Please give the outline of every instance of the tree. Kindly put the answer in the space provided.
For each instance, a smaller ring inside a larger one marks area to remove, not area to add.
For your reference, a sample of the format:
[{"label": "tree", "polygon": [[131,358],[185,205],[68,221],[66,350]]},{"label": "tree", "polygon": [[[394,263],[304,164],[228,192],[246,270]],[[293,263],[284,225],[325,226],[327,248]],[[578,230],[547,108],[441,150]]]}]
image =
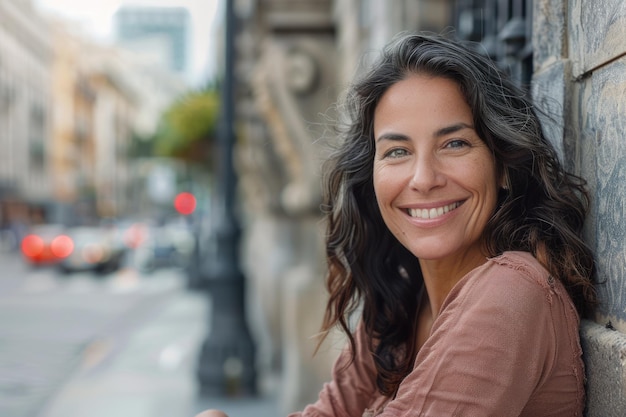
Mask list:
[{"label": "tree", "polygon": [[210,165],[211,161],[210,155],[215,141],[218,115],[219,111],[219,96],[214,89],[187,92],[166,110],[154,137],[154,155],[181,159],[187,162]]}]

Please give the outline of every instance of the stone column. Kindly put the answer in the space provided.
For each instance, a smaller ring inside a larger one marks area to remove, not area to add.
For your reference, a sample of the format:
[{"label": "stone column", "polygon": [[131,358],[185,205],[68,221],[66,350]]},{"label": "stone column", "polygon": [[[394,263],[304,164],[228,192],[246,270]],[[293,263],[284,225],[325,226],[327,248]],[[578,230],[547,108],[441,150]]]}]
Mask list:
[{"label": "stone column", "polygon": [[313,355],[326,301],[324,285],[325,265],[320,205],[321,199],[320,167],[327,144],[324,136],[327,128],[324,114],[336,99],[335,78],[335,42],[332,27],[330,1],[269,1],[257,1],[244,25],[248,33],[239,38],[239,47],[246,50],[246,58],[239,68],[245,94],[239,101],[239,109],[243,122],[243,136],[238,153],[239,171],[246,203],[243,208],[246,212],[244,259],[249,280],[253,330],[259,342],[259,366],[267,372],[281,374],[280,386],[276,387],[285,413],[300,409],[316,399],[324,381],[329,380],[331,365],[343,344],[338,343],[335,349],[324,346],[317,355]]}]

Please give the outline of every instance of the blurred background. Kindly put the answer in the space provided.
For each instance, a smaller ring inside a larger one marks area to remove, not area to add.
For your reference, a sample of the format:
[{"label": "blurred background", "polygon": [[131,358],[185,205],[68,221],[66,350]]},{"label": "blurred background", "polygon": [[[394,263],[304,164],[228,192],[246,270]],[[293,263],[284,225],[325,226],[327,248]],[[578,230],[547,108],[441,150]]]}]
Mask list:
[{"label": "blurred background", "polygon": [[339,335],[332,335],[315,356],[316,339],[325,306],[323,234],[320,210],[320,164],[334,141],[335,102],[350,81],[396,33],[406,30],[445,31],[458,38],[476,41],[480,51],[491,56],[526,87],[532,75],[532,1],[514,0],[135,0],[0,0],[0,415],[4,417],[192,416],[203,408],[223,408],[233,416],[282,416],[314,400],[344,342]]}]

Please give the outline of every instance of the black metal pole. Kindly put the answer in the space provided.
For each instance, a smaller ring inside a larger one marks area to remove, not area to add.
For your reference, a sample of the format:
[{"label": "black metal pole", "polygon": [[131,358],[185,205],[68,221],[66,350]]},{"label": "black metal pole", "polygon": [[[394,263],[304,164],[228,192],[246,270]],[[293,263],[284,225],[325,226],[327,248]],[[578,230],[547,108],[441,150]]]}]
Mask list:
[{"label": "black metal pole", "polygon": [[235,74],[234,45],[235,19],[233,6],[234,0],[226,0],[225,23],[225,55],[223,80],[221,88],[222,100],[221,106],[222,112],[221,127],[218,139],[219,150],[217,196],[215,228],[212,232],[216,241],[215,252],[203,269],[203,279],[211,301],[209,316],[211,326],[202,347],[198,372],[201,393],[205,395],[232,396],[256,394],[255,348],[247,324],[245,314],[245,279],[239,264],[239,244],[240,230],[236,214],[236,189],[237,179],[233,161],[234,133],[234,78]]}]

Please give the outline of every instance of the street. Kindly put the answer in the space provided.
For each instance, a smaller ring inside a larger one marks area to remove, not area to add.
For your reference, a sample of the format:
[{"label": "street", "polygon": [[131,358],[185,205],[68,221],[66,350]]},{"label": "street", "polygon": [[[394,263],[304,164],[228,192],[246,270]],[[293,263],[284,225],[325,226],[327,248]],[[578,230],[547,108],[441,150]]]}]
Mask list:
[{"label": "street", "polygon": [[231,417],[273,417],[279,415],[275,398],[199,398],[195,374],[200,346],[207,333],[207,318],[211,302],[204,293],[187,291],[184,273],[176,269],[158,269],[146,275],[127,267],[106,275],[87,273],[63,274],[52,268],[32,268],[25,264],[17,253],[0,252],[0,417],[192,417],[204,408],[219,408],[228,412]]},{"label": "street", "polygon": [[[123,268],[114,273],[99,276],[88,273],[62,274],[51,268],[34,268],[24,264],[17,253],[1,253],[0,258],[0,415],[4,417],[64,416],[77,415],[123,415],[111,411],[113,405],[129,407],[128,401],[114,401],[99,414],[96,410],[87,410],[83,413],[67,412],[89,403],[89,390],[101,396],[108,387],[102,385],[103,375],[110,374],[113,362],[128,362],[128,368],[146,366],[146,361],[157,361],[160,368],[171,377],[175,372],[187,380],[187,384],[180,384],[180,378],[169,378],[178,385],[170,390],[177,399],[189,403],[189,397],[194,391],[191,368],[195,366],[196,350],[205,333],[204,324],[206,317],[205,299],[199,294],[188,293],[185,289],[184,276],[175,269],[158,270],[146,277],[129,268]],[[151,329],[145,324],[158,315],[167,315],[171,320],[170,328]],[[142,337],[143,349],[133,355],[119,349]],[[110,391],[109,395],[114,396],[121,390],[128,396],[134,392],[126,385],[139,382],[128,378],[123,385],[116,382],[118,392]],[[73,392],[74,384],[66,384],[70,378],[82,380],[80,396]]]}]

